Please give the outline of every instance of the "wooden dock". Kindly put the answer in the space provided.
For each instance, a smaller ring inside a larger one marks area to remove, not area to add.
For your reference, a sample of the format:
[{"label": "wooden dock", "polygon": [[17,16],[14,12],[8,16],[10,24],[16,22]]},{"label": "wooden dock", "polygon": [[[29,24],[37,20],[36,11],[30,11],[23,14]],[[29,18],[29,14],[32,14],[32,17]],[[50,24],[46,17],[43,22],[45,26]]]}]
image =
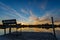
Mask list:
[{"label": "wooden dock", "polygon": [[[6,35],[6,28],[9,28],[9,34],[11,34],[11,28],[16,28],[16,33],[18,28],[20,28],[24,27],[22,28],[27,27],[31,27],[32,29],[32,27],[45,28],[47,29],[52,28],[53,30],[53,34],[56,40],[57,40],[55,32],[55,26],[57,25],[54,25],[53,17],[51,17],[52,24],[50,25],[47,24],[43,25],[25,25],[17,24],[16,19],[4,20],[2,20],[2,23],[4,24],[0,25],[0,29],[4,29],[4,35]],[[30,35],[30,34],[29,33],[29,35]]]}]

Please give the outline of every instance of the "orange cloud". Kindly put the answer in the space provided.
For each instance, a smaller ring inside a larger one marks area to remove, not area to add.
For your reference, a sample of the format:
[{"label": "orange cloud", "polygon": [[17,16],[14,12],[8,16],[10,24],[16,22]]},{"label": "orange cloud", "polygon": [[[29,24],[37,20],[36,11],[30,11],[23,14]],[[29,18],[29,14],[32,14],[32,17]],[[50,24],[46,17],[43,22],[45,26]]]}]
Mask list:
[{"label": "orange cloud", "polygon": [[55,18],[54,19],[54,23],[56,24],[60,24],[60,16],[59,18],[60,14],[59,15],[58,11],[53,10],[51,11],[47,11],[44,15],[40,17],[36,17],[31,10],[30,13],[31,14],[29,18],[29,19],[33,21],[32,24],[43,24],[47,23],[51,24],[51,17]]}]

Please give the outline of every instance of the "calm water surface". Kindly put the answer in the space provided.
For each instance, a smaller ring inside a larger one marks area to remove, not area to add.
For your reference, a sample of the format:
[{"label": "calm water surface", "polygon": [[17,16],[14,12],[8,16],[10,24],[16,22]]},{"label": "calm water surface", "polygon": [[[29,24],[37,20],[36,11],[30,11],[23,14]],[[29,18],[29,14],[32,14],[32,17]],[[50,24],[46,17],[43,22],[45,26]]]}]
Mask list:
[{"label": "calm water surface", "polygon": [[[53,33],[53,29],[52,28],[48,29],[36,28],[31,28],[25,27],[27,28],[19,28],[18,31],[19,33],[20,31],[24,32],[28,31],[29,32],[48,32]],[[57,38],[59,38],[60,40],[60,28],[55,28]],[[0,35],[3,35],[4,34],[4,30],[2,29],[0,29]],[[12,30],[11,28],[12,32],[16,31],[16,28],[12,28]],[[5,33],[9,33],[9,28],[6,29],[7,32]]]}]

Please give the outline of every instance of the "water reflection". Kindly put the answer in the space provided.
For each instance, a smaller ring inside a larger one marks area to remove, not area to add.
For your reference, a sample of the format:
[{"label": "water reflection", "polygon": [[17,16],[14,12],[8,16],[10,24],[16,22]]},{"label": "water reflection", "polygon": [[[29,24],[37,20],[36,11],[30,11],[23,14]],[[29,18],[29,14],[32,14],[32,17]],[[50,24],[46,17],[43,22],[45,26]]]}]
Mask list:
[{"label": "water reflection", "polygon": [[[27,27],[23,28],[20,28],[16,31],[21,32],[19,31],[26,32],[52,32],[52,31],[51,27],[50,29],[40,28],[32,28]],[[2,29],[0,29],[0,35],[4,34],[4,30]],[[10,32],[15,32],[16,30],[16,28],[11,28],[12,31]],[[6,29],[7,32],[5,33],[9,33],[9,28]]]},{"label": "water reflection", "polygon": [[[18,32],[22,31],[23,32],[49,32],[53,33],[53,29],[52,28],[48,29],[42,28],[32,28],[26,27],[24,28],[20,28],[19,27]],[[55,28],[56,32],[56,35],[59,39],[60,35],[60,28]],[[0,29],[0,35],[3,35],[4,34],[4,30],[2,29]],[[13,33],[14,32],[16,31],[16,28],[13,28],[11,29]],[[9,28],[6,29],[7,33],[9,33]]]}]

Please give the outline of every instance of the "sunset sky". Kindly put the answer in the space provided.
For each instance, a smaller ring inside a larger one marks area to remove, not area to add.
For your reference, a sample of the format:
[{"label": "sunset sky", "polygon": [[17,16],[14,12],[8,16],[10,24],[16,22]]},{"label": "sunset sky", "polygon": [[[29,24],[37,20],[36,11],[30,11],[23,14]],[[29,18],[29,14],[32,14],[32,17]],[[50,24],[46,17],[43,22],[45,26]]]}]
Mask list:
[{"label": "sunset sky", "polygon": [[0,19],[0,23],[3,23],[1,21],[7,19],[16,19],[18,23],[27,24],[38,24],[51,23],[51,18],[53,15],[54,19],[54,20],[56,24],[60,24],[60,0],[0,0]]}]

